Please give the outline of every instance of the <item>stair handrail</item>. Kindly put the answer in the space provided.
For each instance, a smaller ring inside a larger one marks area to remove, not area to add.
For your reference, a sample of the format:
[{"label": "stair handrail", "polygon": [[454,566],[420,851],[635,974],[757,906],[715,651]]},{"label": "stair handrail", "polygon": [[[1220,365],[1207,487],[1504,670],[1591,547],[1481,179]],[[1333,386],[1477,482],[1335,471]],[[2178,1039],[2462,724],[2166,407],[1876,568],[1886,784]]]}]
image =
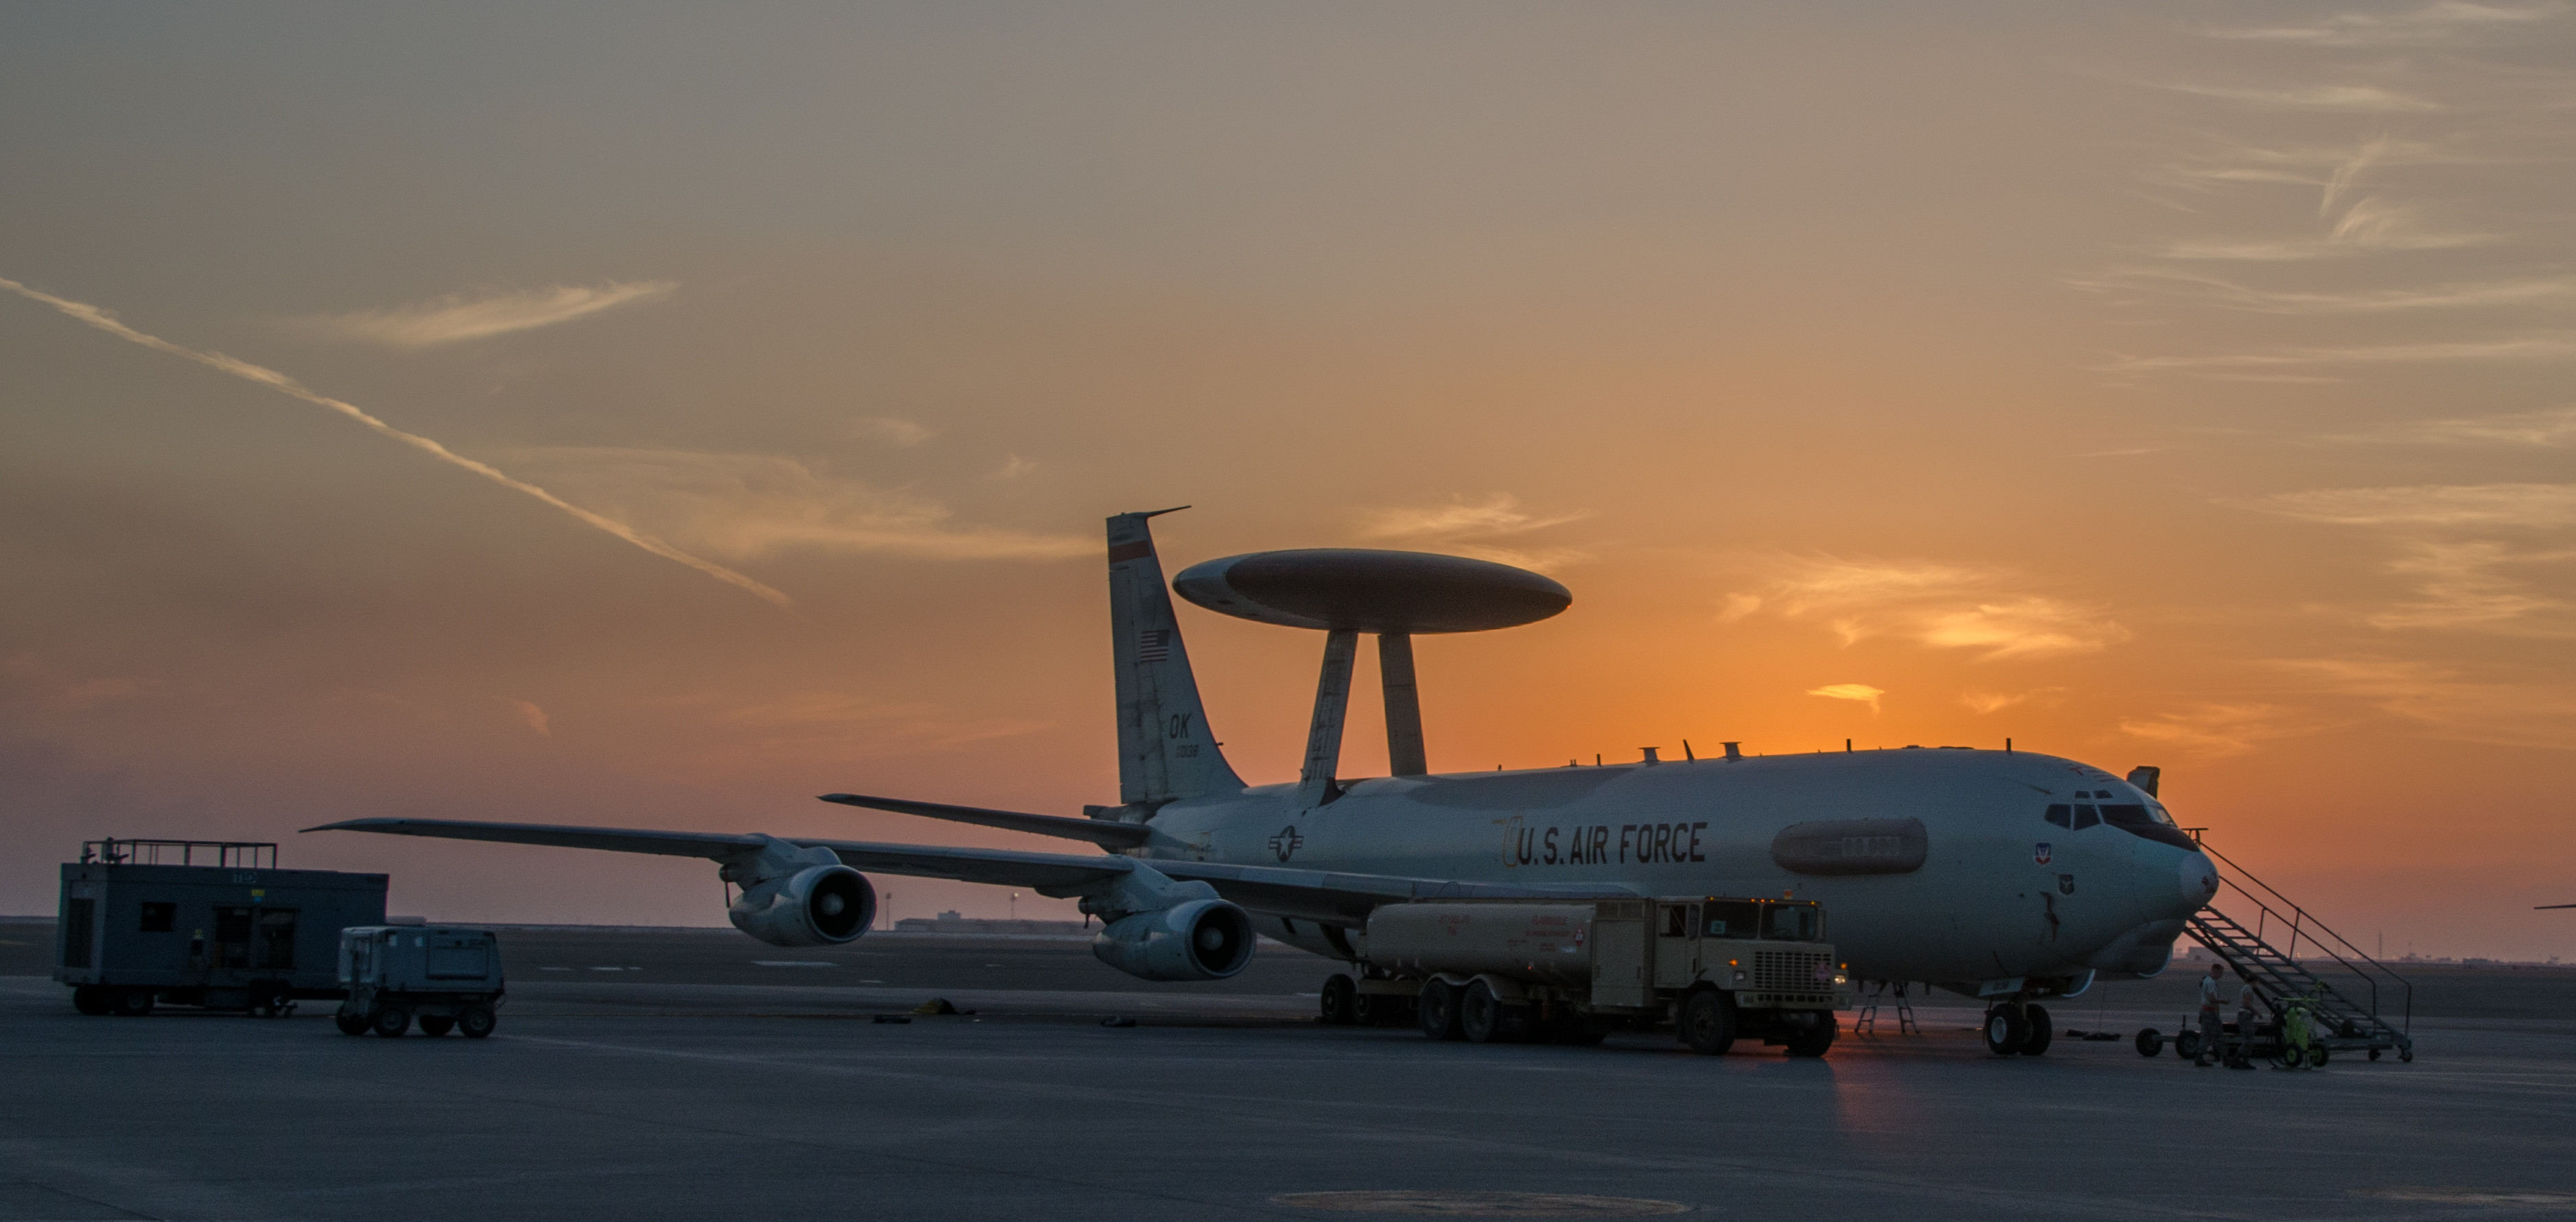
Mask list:
[{"label": "stair handrail", "polygon": [[[2317,936],[2320,931],[2364,963],[2402,988],[2404,999],[2400,1030],[2411,1035],[2412,982],[2359,948],[2348,939],[2212,846],[2193,828],[2193,838],[2198,849],[2224,863],[2294,913],[2291,950],[2284,955],[2296,966],[2295,941],[2302,932],[2339,965],[2362,979],[2370,988],[2372,1014],[2379,1017],[2377,980]],[[2252,902],[2270,919],[2283,915],[2250,890],[2228,877],[2220,880]]]}]

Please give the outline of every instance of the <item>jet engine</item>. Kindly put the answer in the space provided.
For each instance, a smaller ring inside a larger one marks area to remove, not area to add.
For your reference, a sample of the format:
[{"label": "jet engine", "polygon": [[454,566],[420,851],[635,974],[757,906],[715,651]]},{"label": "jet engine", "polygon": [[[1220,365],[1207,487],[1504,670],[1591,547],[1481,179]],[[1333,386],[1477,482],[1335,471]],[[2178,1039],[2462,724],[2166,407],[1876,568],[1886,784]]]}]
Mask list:
[{"label": "jet engine", "polygon": [[838,865],[819,865],[747,886],[727,911],[734,927],[764,942],[783,948],[847,943],[856,939],[873,926],[878,903],[874,889],[859,871]]},{"label": "jet engine", "polygon": [[1154,981],[1220,980],[1238,974],[1251,960],[1256,935],[1247,912],[1223,899],[1203,898],[1126,916],[1109,923],[1095,939],[1092,947],[1097,958],[1128,974]]}]

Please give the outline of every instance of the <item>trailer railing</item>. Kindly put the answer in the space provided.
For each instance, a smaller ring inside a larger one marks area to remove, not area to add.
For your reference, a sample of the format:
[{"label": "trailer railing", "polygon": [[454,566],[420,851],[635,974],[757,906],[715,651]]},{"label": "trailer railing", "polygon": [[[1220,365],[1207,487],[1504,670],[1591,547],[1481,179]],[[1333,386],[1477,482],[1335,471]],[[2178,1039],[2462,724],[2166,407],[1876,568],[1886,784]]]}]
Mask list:
[{"label": "trailer railing", "polygon": [[[276,842],[252,842],[106,838],[83,842],[80,864],[216,866],[221,868],[276,869]],[[202,855],[207,861],[195,860]]]}]

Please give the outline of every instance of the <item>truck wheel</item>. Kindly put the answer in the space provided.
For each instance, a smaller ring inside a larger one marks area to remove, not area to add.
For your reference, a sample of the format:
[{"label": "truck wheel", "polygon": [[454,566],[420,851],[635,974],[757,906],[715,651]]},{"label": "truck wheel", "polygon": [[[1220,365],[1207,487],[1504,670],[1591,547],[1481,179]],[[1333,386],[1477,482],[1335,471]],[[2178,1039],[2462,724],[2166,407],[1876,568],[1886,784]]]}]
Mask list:
[{"label": "truck wheel", "polygon": [[1984,1029],[1987,1044],[1991,1053],[1998,1055],[2014,1055],[2029,1038],[2029,1025],[2020,1008],[2008,1005],[1998,1005],[1989,1010],[1985,1018]]},{"label": "truck wheel", "polygon": [[356,1036],[365,1034],[370,1029],[370,1021],[366,1015],[344,1011],[335,1015],[335,1024],[340,1032],[345,1035]]},{"label": "truck wheel", "polygon": [[116,1006],[113,991],[97,985],[81,985],[74,988],[72,1000],[77,1011],[83,1015],[96,1016],[110,1015]]},{"label": "truck wheel", "polygon": [[1694,1052],[1706,1055],[1722,1055],[1728,1051],[1735,1037],[1734,1007],[1729,996],[1715,989],[1704,989],[1691,995],[1682,1008],[1677,1034]]},{"label": "truck wheel", "polygon": [[1836,1040],[1839,1028],[1838,1017],[1830,1011],[1824,1011],[1819,1013],[1822,1021],[1816,1026],[1800,1032],[1786,1041],[1786,1053],[1792,1057],[1816,1058],[1824,1056]]},{"label": "truck wheel", "polygon": [[2152,1058],[2163,1052],[2164,1039],[2154,1028],[2147,1028],[2140,1031],[2135,1038],[2134,1047],[2141,1056]]},{"label": "truck wheel", "polygon": [[155,995],[150,989],[126,989],[114,994],[114,1011],[118,1016],[137,1017],[150,1014],[155,1005]]},{"label": "truck wheel", "polygon": [[2018,1050],[2024,1055],[2037,1056],[2045,1054],[2053,1041],[2054,1032],[2050,1015],[2044,1007],[2034,1004],[2023,1007],[2029,1034]]},{"label": "truck wheel", "polygon": [[1479,1043],[1495,1042],[1503,1036],[1504,1020],[1503,1005],[1486,982],[1480,979],[1473,982],[1466,988],[1458,1007],[1458,1025],[1461,1035],[1469,1041]]},{"label": "truck wheel", "polygon": [[1420,1028],[1426,1037],[1436,1040],[1456,1040],[1462,1038],[1459,1019],[1459,989],[1437,979],[1426,982],[1417,998],[1417,1017]]},{"label": "truck wheel", "polygon": [[419,1028],[423,1035],[434,1037],[443,1036],[456,1026],[456,1018],[449,1016],[422,1015],[417,1020]]},{"label": "truck wheel", "polygon": [[402,1036],[411,1024],[411,1013],[400,1005],[385,1004],[378,1007],[370,1017],[370,1027],[376,1035],[387,1038]]},{"label": "truck wheel", "polygon": [[495,1012],[487,1005],[475,1004],[463,1008],[457,1016],[457,1025],[462,1035],[470,1039],[480,1039],[488,1037],[492,1032],[496,1023]]},{"label": "truck wheel", "polygon": [[1351,977],[1345,974],[1336,973],[1326,978],[1320,994],[1320,1022],[1326,1025],[1351,1025],[1355,1022],[1354,1007],[1356,996],[1355,985]]}]

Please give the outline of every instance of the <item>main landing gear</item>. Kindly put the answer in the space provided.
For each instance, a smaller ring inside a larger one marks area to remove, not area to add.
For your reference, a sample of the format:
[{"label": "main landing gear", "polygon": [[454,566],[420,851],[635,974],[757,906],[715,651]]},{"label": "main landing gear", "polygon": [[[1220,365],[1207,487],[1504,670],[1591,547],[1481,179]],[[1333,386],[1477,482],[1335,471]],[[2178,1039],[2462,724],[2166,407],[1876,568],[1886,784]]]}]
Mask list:
[{"label": "main landing gear", "polygon": [[2044,1055],[2053,1040],[2052,1020],[2046,1009],[2038,1004],[2005,1001],[1994,1004],[1985,1015],[1984,1032],[1989,1051],[1997,1055]]}]

